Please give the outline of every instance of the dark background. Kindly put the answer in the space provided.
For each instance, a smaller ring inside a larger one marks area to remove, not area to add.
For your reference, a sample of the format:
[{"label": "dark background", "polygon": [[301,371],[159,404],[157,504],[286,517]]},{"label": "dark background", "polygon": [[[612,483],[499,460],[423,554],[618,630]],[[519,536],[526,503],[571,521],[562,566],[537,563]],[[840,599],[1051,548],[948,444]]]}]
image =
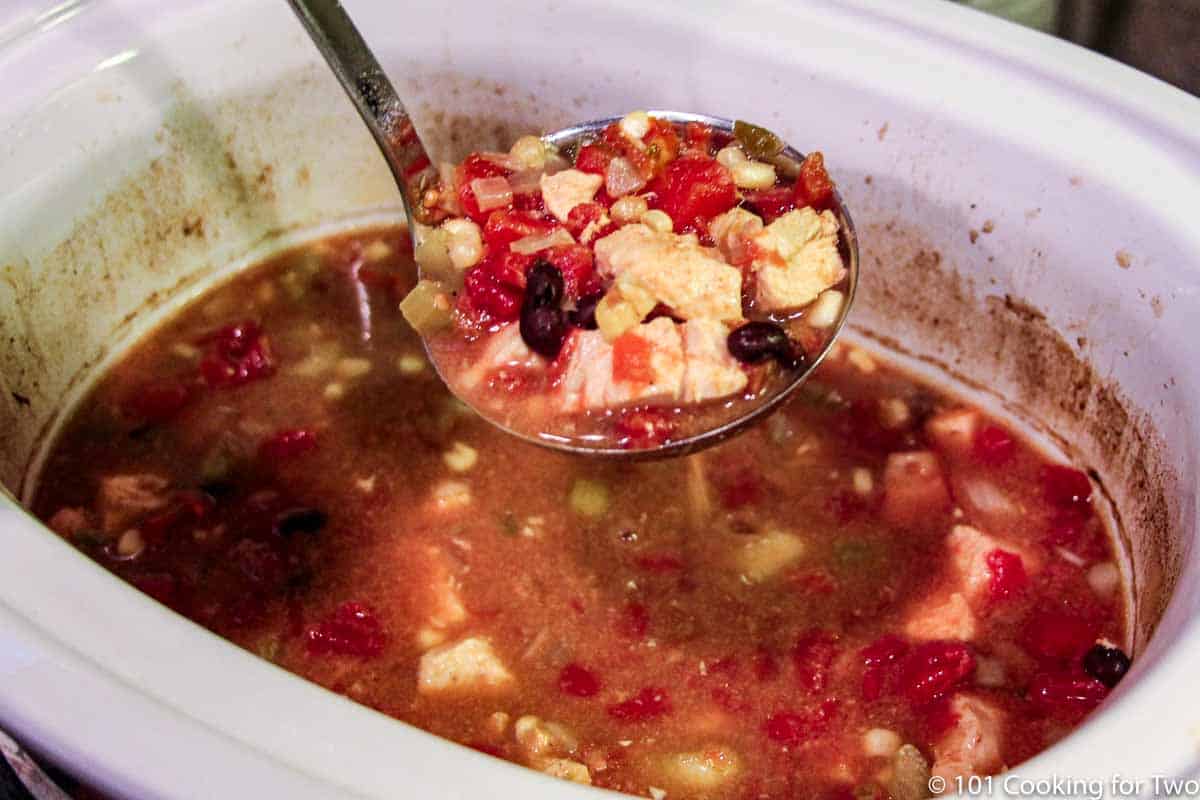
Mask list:
[{"label": "dark background", "polygon": [[1200,95],[1200,0],[1059,0],[1055,32],[1060,36],[1110,56],[1196,95]]}]

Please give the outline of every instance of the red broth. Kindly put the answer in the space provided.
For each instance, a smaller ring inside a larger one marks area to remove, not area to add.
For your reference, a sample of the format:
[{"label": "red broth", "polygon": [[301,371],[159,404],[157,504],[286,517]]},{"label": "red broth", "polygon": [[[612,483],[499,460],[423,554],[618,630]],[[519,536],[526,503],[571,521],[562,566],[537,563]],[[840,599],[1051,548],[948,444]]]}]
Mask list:
[{"label": "red broth", "polygon": [[1003,425],[853,348],[841,346],[795,400],[765,423],[716,449],[681,460],[619,465],[570,457],[516,441],[465,409],[437,379],[395,306],[415,280],[404,233],[391,228],[338,237],[280,255],[211,291],[162,325],[110,369],[73,417],[47,460],[34,510],[79,550],[151,596],[259,656],[368,706],[447,738],[551,774],[635,794],[670,798],[920,797],[931,774],[950,778],[1010,768],[1063,737],[1089,713],[1127,669],[1124,595],[1110,538],[1092,508],[1092,486],[1084,473],[1051,462]]}]

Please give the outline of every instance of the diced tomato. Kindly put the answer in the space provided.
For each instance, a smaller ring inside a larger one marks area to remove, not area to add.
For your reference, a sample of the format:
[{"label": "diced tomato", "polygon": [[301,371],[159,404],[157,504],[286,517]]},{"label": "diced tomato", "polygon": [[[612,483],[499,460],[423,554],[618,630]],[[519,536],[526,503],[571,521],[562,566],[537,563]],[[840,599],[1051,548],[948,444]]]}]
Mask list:
[{"label": "diced tomato", "polygon": [[989,593],[992,600],[1002,600],[1015,596],[1026,588],[1030,583],[1020,555],[1000,549],[992,550],[987,556],[986,560],[991,576],[989,584]]},{"label": "diced tomato", "polygon": [[1086,474],[1078,470],[1066,466],[1049,464],[1042,467],[1040,477],[1042,482],[1044,495],[1048,502],[1057,508],[1074,510],[1086,508],[1090,503],[1092,494],[1092,485]]},{"label": "diced tomato", "polygon": [[240,323],[222,328],[202,338],[199,343],[208,345],[208,351],[200,362],[201,374],[208,385],[215,388],[232,388],[270,375],[275,371],[268,342],[257,323],[248,320]]},{"label": "diced tomato", "polygon": [[653,352],[651,344],[643,337],[632,331],[627,331],[614,340],[612,346],[612,375],[614,380],[640,384],[648,384],[653,382],[655,375],[651,361]]},{"label": "diced tomato", "polygon": [[685,561],[677,554],[668,552],[640,555],[635,562],[640,569],[653,573],[660,574],[672,573],[680,571],[685,567]]},{"label": "diced tomato", "polygon": [[602,685],[595,673],[579,664],[575,663],[569,663],[560,671],[558,683],[560,690],[564,693],[576,697],[592,697],[598,693]]},{"label": "diced tomato", "polygon": [[586,173],[605,175],[609,162],[617,156],[616,152],[606,145],[595,143],[580,148],[576,159],[575,168]]},{"label": "diced tomato", "polygon": [[795,191],[790,187],[777,187],[769,189],[744,192],[744,205],[760,216],[765,224],[769,224],[782,215],[796,208]]},{"label": "diced tomato", "polygon": [[676,426],[668,410],[648,407],[634,407],[621,412],[614,425],[615,433],[619,446],[625,448],[638,448],[651,446],[665,442],[673,435]]},{"label": "diced tomato", "polygon": [[1000,466],[1010,461],[1015,452],[1015,443],[1012,437],[1004,428],[994,425],[986,425],[980,429],[976,435],[973,447],[973,454],[977,460],[990,466]]},{"label": "diced tomato", "polygon": [[892,692],[904,657],[910,650],[908,643],[896,636],[887,634],[859,652],[864,668],[862,684],[862,695],[865,700],[872,701]]},{"label": "diced tomato", "polygon": [[533,211],[525,211],[498,209],[489,214],[482,230],[483,239],[490,249],[499,250],[507,249],[511,243],[532,235],[549,233],[558,226],[557,222]]},{"label": "diced tomato", "polygon": [[709,156],[713,155],[712,149],[713,139],[713,132],[710,126],[696,122],[688,122],[685,126],[684,139],[682,150],[684,154]]},{"label": "diced tomato", "polygon": [[173,418],[188,405],[191,399],[191,390],[188,385],[176,380],[164,380],[145,383],[129,394],[122,405],[122,409],[126,416],[132,419],[150,423],[163,423]]},{"label": "diced tomato", "polygon": [[645,637],[649,627],[649,613],[645,606],[639,603],[630,602],[625,606],[623,615],[618,626],[621,633],[630,638],[640,639]]},{"label": "diced tomato", "polygon": [[290,429],[278,432],[261,443],[259,450],[260,458],[272,462],[290,459],[311,451],[317,447],[317,436],[315,432],[305,429]]},{"label": "diced tomato", "polygon": [[523,292],[498,280],[493,273],[481,266],[477,266],[467,271],[464,282],[466,294],[473,306],[497,321],[504,322],[515,320],[519,316]]},{"label": "diced tomato", "polygon": [[613,232],[617,227],[616,223],[610,221],[603,225],[598,224],[605,216],[608,210],[598,202],[589,202],[576,205],[569,213],[566,225],[567,229],[579,242],[590,243]]},{"label": "diced tomato", "polygon": [[1077,660],[1094,644],[1097,633],[1093,622],[1060,610],[1043,611],[1038,609],[1031,616],[1025,626],[1025,645],[1032,654],[1042,658],[1072,662]]},{"label": "diced tomato", "polygon": [[1087,518],[1081,514],[1071,511],[1057,513],[1051,520],[1043,541],[1049,546],[1070,546],[1076,544],[1082,535],[1087,523]]},{"label": "diced tomato", "polygon": [[307,651],[314,655],[334,654],[355,656],[364,658],[380,655],[386,643],[386,636],[375,612],[370,606],[357,602],[345,602],[337,608],[329,618],[308,629],[305,635]]},{"label": "diced tomato", "polygon": [[471,181],[479,178],[496,177],[506,177],[511,173],[503,167],[485,159],[476,153],[472,153],[455,171],[455,183],[459,202],[465,214],[474,221],[483,225],[491,212],[481,211],[471,186]]},{"label": "diced tomato", "polygon": [[727,509],[734,510],[757,502],[762,496],[763,481],[760,473],[752,467],[746,467],[736,470],[724,480],[719,481],[719,495],[722,506]]},{"label": "diced tomato", "polygon": [[677,233],[706,230],[708,221],[737,204],[737,191],[730,172],[712,158],[690,156],[672,161],[650,187],[653,196],[652,207],[662,210],[672,218]]},{"label": "diced tomato", "polygon": [[808,154],[801,166],[794,186],[797,206],[810,206],[819,211],[830,208],[833,203],[833,195],[834,185],[826,170],[822,152],[813,152]]},{"label": "diced tomato", "polygon": [[1034,707],[1043,713],[1054,717],[1076,718],[1088,712],[1104,700],[1108,693],[1108,688],[1100,681],[1082,674],[1053,672],[1044,672],[1035,675],[1030,684],[1028,691],[1029,698]]},{"label": "diced tomato", "polygon": [[752,657],[752,667],[755,678],[760,682],[768,682],[774,680],[780,673],[779,661],[775,654],[763,646],[759,646]]},{"label": "diced tomato", "polygon": [[488,274],[497,282],[513,289],[522,291],[526,285],[528,271],[537,260],[534,255],[514,252],[506,248],[499,248],[490,250],[478,267]]},{"label": "diced tomato", "polygon": [[826,700],[819,707],[806,713],[786,712],[776,712],[768,717],[764,726],[764,731],[769,739],[785,747],[794,747],[819,737],[827,730],[829,723],[836,713],[837,705],[834,700]]},{"label": "diced tomato", "polygon": [[811,693],[819,693],[824,691],[829,683],[830,672],[834,661],[839,651],[836,636],[827,632],[818,630],[808,633],[797,642],[792,652],[792,657],[799,683]]},{"label": "diced tomato", "polygon": [[615,719],[624,722],[641,722],[671,713],[671,705],[666,691],[660,688],[648,687],[641,690],[637,694],[625,701],[608,707],[608,714]]},{"label": "diced tomato", "polygon": [[904,695],[913,705],[923,705],[954,689],[974,672],[975,660],[969,649],[962,643],[941,641],[935,641],[922,644],[910,652],[904,661],[900,678]]},{"label": "diced tomato", "polygon": [[579,244],[555,246],[539,254],[559,270],[563,277],[565,297],[575,300],[603,289],[595,270],[593,253],[589,248]]}]

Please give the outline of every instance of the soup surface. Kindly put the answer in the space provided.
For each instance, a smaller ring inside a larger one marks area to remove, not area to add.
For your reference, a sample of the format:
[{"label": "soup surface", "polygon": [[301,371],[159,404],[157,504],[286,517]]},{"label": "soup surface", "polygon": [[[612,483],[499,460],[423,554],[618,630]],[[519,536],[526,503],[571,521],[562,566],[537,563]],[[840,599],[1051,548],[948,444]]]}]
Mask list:
[{"label": "soup surface", "polygon": [[1124,596],[1109,537],[1094,512],[1087,475],[1052,463],[996,422],[852,347],[840,346],[791,405],[739,438],[684,460],[620,464],[574,458],[519,442],[472,414],[440,384],[396,306],[416,281],[403,230],[387,229],[334,238],[286,253],[214,289],[171,319],[111,368],[71,420],[47,461],[34,509],[79,550],[161,602],[266,659],[369,706],[450,739],[564,778],[657,798],[919,798],[931,779],[992,773],[1013,766],[1069,733],[1125,672]]}]

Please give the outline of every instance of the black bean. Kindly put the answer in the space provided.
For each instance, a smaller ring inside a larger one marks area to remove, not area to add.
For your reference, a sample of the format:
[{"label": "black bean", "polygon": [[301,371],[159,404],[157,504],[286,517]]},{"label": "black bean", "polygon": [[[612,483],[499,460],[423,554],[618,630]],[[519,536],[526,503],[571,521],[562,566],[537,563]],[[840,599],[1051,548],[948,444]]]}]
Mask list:
[{"label": "black bean", "polygon": [[1124,676],[1130,667],[1132,661],[1121,649],[1097,643],[1084,656],[1083,665],[1086,672],[1094,678],[1110,688],[1114,687]]},{"label": "black bean", "polygon": [[277,520],[275,526],[277,533],[286,538],[298,533],[313,534],[320,532],[325,526],[328,520],[327,514],[317,509],[306,508],[285,511]]},{"label": "black bean", "polygon": [[753,364],[761,363],[769,358],[775,358],[787,369],[797,369],[804,361],[803,355],[796,350],[783,328],[774,323],[764,321],[748,322],[730,333],[727,340],[727,345],[730,352],[736,359],[744,363]]},{"label": "black bean", "polygon": [[527,273],[524,304],[539,308],[557,308],[564,293],[564,282],[560,270],[544,260],[538,260]]},{"label": "black bean", "polygon": [[603,291],[579,298],[575,309],[568,314],[571,325],[587,330],[594,330],[598,327],[595,317],[596,307],[604,295]]},{"label": "black bean", "polygon": [[532,306],[526,302],[522,308],[519,325],[519,330],[523,340],[530,349],[546,358],[553,359],[559,354],[566,334],[565,316],[562,310],[557,308]]}]

